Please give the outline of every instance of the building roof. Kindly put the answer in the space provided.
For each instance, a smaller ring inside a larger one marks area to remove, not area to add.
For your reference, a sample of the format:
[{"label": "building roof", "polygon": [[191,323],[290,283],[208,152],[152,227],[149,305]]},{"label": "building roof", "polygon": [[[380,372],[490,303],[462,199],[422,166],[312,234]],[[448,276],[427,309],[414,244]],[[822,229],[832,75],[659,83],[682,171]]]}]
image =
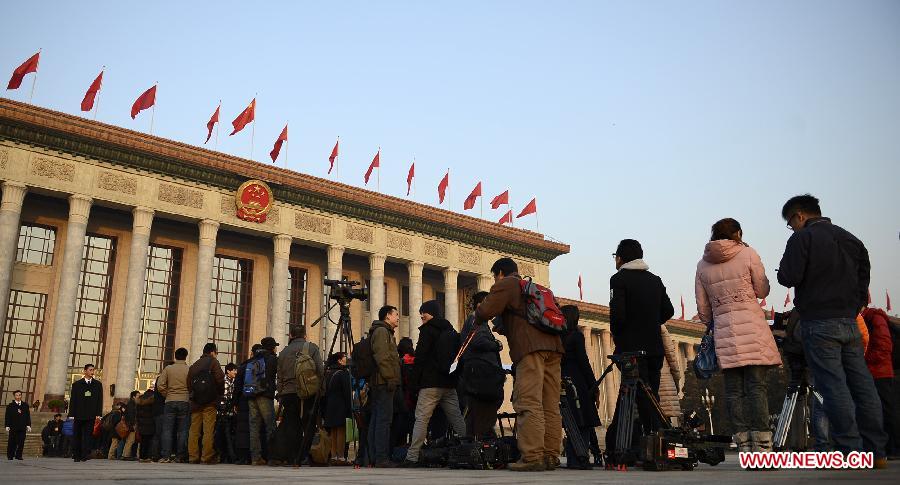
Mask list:
[{"label": "building roof", "polygon": [[546,239],[541,233],[512,227],[321,178],[143,133],[7,99],[0,99],[0,137],[50,149],[85,156],[234,191],[247,179],[262,179],[272,187],[276,201],[289,203],[495,250],[503,254],[516,255],[547,262],[570,251],[569,245]]},{"label": "building roof", "polygon": [[[558,298],[557,299],[560,305],[574,305],[578,307],[580,315],[584,319],[608,323],[610,320],[610,311],[608,306],[565,298]],[[701,323],[676,319],[669,319],[666,324],[670,332],[682,335],[694,337],[701,337],[707,328]]]}]

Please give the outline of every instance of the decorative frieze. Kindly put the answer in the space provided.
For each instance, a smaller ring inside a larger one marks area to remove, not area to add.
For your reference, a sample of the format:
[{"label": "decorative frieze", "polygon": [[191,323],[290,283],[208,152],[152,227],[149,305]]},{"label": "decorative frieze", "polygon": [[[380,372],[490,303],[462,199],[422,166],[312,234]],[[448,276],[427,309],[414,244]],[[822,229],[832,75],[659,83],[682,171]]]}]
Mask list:
[{"label": "decorative frieze", "polygon": [[410,237],[398,234],[388,233],[387,236],[387,247],[391,249],[395,249],[404,251],[408,252],[412,252],[412,240]]},{"label": "decorative frieze", "polygon": [[177,185],[165,183],[160,183],[159,187],[158,200],[177,205],[199,209],[203,209],[203,197],[200,191]]},{"label": "decorative frieze", "polygon": [[74,164],[65,162],[61,160],[55,160],[44,157],[35,157],[32,162],[31,167],[31,175],[60,180],[70,182],[74,181],[76,168]]},{"label": "decorative frieze", "polygon": [[9,157],[9,151],[5,149],[0,149],[0,169],[4,169],[6,168]]},{"label": "decorative frieze", "polygon": [[101,171],[97,180],[97,184],[98,188],[105,190],[123,193],[132,196],[136,194],[137,180],[136,178],[123,175],[108,171]]},{"label": "decorative frieze", "polygon": [[480,266],[481,262],[481,253],[477,251],[473,250],[463,249],[459,249],[459,262],[474,266]]},{"label": "decorative frieze", "polygon": [[449,250],[447,245],[435,242],[427,241],[424,245],[424,252],[426,256],[434,257],[443,259],[447,259]]},{"label": "decorative frieze", "polygon": [[265,223],[269,225],[278,225],[280,222],[280,212],[279,207],[273,206],[269,212]]},{"label": "decorative frieze", "polygon": [[227,216],[236,217],[236,207],[234,201],[234,197],[229,195],[222,195],[220,202],[220,210],[221,214]]},{"label": "decorative frieze", "polygon": [[311,232],[328,235],[332,234],[333,221],[331,218],[315,216],[307,213],[297,212],[295,215],[295,227],[298,229]]},{"label": "decorative frieze", "polygon": [[519,274],[523,276],[530,276],[534,277],[536,276],[534,264],[529,262],[518,262],[517,266],[519,270]]},{"label": "decorative frieze", "polygon": [[346,235],[347,239],[353,240],[370,244],[374,244],[374,228],[348,223],[346,227]]}]

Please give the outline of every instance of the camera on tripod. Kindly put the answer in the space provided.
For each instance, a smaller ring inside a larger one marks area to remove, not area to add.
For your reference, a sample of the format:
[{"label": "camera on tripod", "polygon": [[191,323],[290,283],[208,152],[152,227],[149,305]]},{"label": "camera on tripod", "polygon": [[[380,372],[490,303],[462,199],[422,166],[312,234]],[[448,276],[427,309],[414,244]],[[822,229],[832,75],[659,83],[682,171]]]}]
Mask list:
[{"label": "camera on tripod", "polygon": [[366,301],[369,296],[367,287],[360,287],[361,283],[356,281],[324,279],[324,285],[330,288],[330,299],[335,300],[342,306],[349,305],[350,301],[355,299],[361,301]]}]

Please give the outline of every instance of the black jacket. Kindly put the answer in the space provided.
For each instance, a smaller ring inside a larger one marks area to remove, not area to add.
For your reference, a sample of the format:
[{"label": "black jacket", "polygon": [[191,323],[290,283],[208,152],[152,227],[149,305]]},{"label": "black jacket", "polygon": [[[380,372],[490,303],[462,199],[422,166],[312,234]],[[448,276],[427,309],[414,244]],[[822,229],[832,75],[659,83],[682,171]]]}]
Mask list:
[{"label": "black jacket", "polygon": [[14,400],[7,405],[5,417],[5,426],[15,431],[24,430],[31,425],[31,419],[29,405],[24,400],[18,406]]},{"label": "black jacket", "polygon": [[128,426],[133,430],[137,422],[137,404],[134,399],[130,399],[126,404],[124,416],[125,421]]},{"label": "black jacket", "polygon": [[[610,306],[610,327],[615,345],[615,353],[634,351],[644,351],[651,356],[663,356],[664,352],[659,327],[674,315],[674,309],[660,278],[647,270],[646,265],[639,259],[625,265],[610,278],[611,297]],[[635,267],[643,269],[631,269],[627,267]]]},{"label": "black jacket", "polygon": [[[582,417],[581,426],[595,427],[601,425],[597,409],[594,403],[594,384],[596,379],[586,351],[585,341],[582,333],[576,330],[568,333],[562,338],[565,349],[561,364],[562,376],[570,378],[577,391]],[[570,400],[570,406],[574,404],[573,400],[574,396],[567,396]]]},{"label": "black jacket", "polygon": [[339,427],[345,425],[345,419],[352,417],[351,384],[350,374],[345,365],[344,366],[329,367],[325,374],[325,380],[326,390],[323,411],[324,426],[327,428]]},{"label": "black jacket", "polygon": [[71,400],[68,412],[68,416],[81,420],[93,419],[103,415],[103,387],[101,382],[94,377],[89,385],[83,378],[73,383],[71,393]]},{"label": "black jacket", "polygon": [[483,323],[479,325],[475,326],[475,316],[473,312],[467,319],[460,334],[460,346],[464,345],[473,329],[475,329],[475,333],[466,349],[460,357],[460,365],[464,366],[466,362],[477,360],[501,367],[502,365],[499,353],[502,347],[501,343],[494,337],[487,323]]},{"label": "black jacket", "polygon": [[151,435],[155,433],[155,420],[154,409],[156,397],[156,393],[149,389],[138,397],[136,411],[136,420],[137,428],[142,435]]},{"label": "black jacket", "polygon": [[444,331],[453,328],[447,319],[439,318],[433,318],[426,323],[419,327],[419,336],[416,348],[416,356],[412,376],[412,384],[415,389],[436,388],[457,388],[457,376],[440,371],[435,350],[439,336]]},{"label": "black jacket", "polygon": [[838,226],[832,224],[829,218],[820,217],[807,220],[804,228],[789,237],[777,274],[778,282],[788,288],[795,288],[794,306],[805,319],[855,318],[862,307],[866,306],[871,269],[868,253],[863,243],[850,233]]}]

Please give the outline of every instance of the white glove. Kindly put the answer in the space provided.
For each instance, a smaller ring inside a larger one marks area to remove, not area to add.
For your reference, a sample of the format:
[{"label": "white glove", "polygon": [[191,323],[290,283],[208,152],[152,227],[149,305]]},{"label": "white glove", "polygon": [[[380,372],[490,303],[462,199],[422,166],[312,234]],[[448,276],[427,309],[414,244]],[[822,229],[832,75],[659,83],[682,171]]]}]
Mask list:
[{"label": "white glove", "polygon": [[32,430],[31,426],[27,426],[26,428],[27,432],[31,432]]}]

